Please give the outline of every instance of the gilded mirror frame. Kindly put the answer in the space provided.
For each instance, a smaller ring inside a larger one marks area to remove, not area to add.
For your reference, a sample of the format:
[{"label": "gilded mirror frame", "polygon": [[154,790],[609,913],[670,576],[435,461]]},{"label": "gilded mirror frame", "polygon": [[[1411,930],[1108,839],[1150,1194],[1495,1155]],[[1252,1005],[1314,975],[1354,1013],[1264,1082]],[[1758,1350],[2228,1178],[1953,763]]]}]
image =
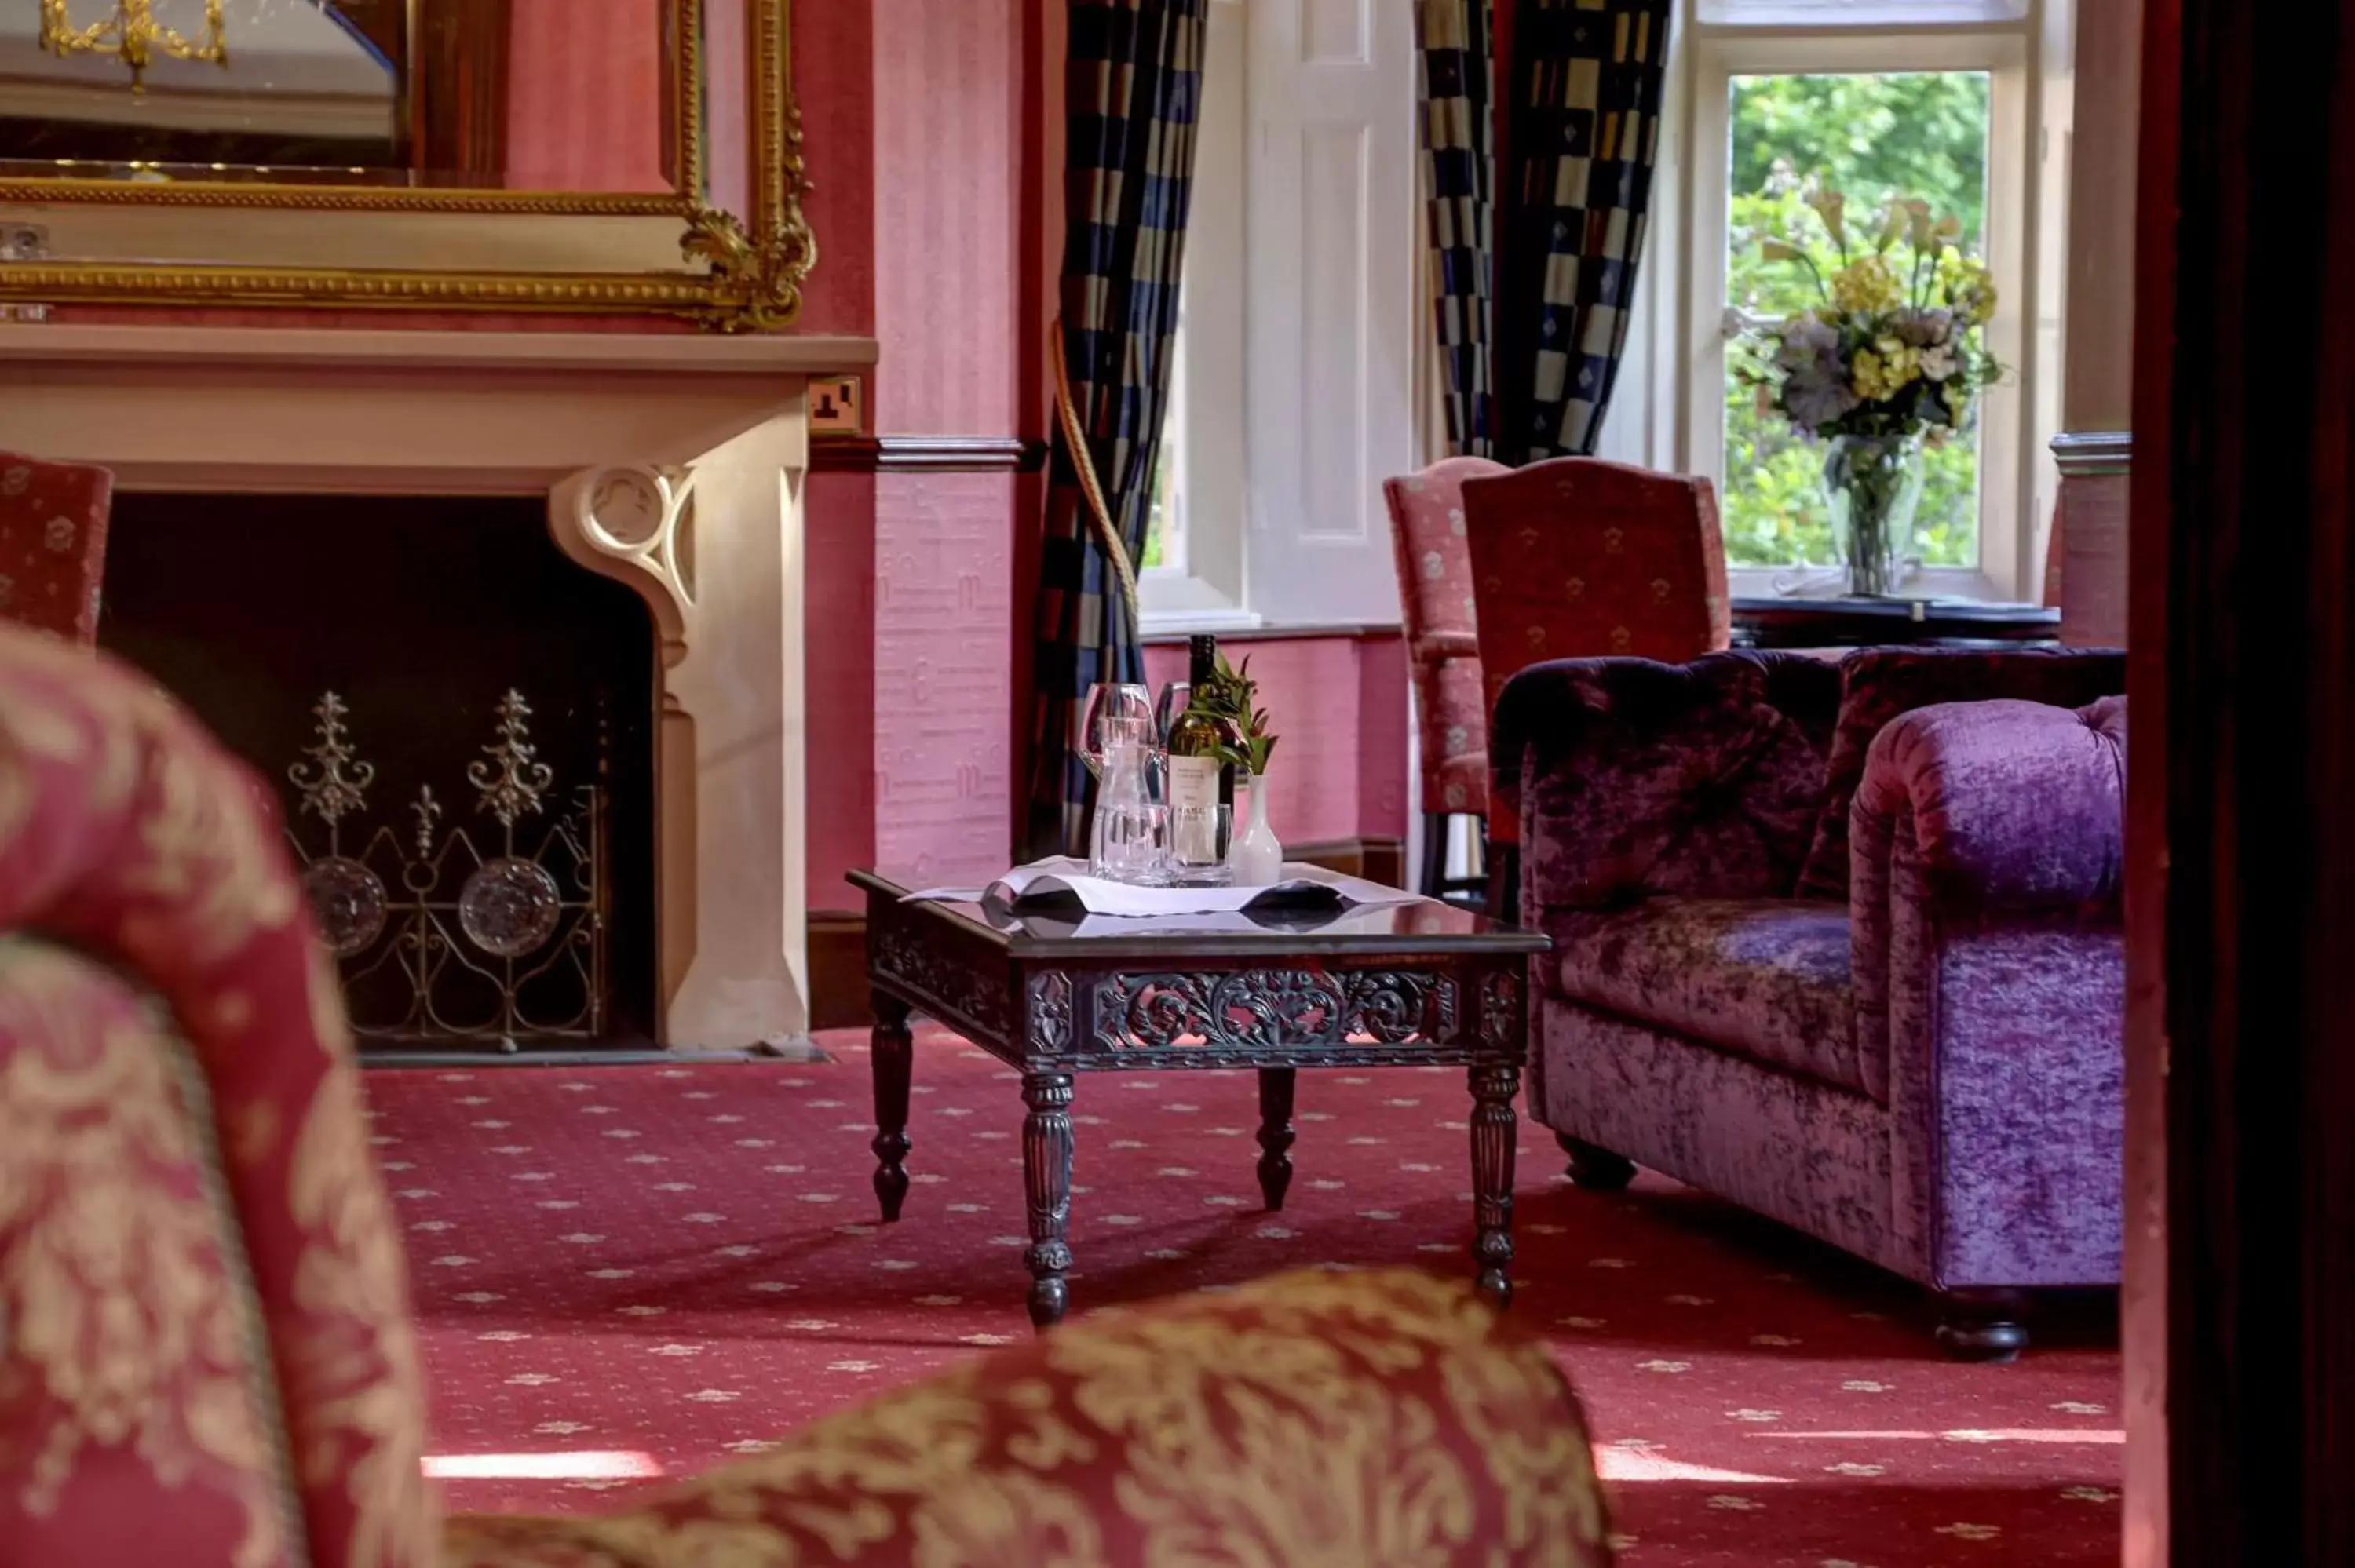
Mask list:
[{"label": "gilded mirror frame", "polygon": [[[707,66],[700,26],[679,26],[677,50],[677,189],[643,194],[213,182],[142,183],[88,178],[0,177],[0,219],[41,223],[93,211],[135,233],[141,222],[185,220],[188,214],[253,215],[255,223],[348,222],[367,216],[368,251],[449,250],[445,237],[427,238],[424,229],[464,218],[464,252],[482,264],[391,266],[50,259],[0,262],[0,302],[195,308],[266,306],[509,313],[647,314],[681,318],[720,332],[775,330],[794,319],[817,247],[800,207],[805,180],[800,119],[791,78],[790,0],[745,0],[748,211],[737,214],[715,206],[703,193],[711,162],[705,139]],[[603,270],[540,264],[574,246],[634,260]],[[529,259],[503,265],[506,252]]]}]

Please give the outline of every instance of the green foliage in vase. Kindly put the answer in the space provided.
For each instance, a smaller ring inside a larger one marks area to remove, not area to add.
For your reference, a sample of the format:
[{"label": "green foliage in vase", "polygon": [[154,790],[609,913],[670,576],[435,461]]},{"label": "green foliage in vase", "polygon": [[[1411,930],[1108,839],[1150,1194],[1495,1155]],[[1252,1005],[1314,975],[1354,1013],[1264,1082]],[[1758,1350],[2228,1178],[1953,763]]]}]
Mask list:
[{"label": "green foliage in vase", "polygon": [[[1731,102],[1731,191],[1728,303],[1751,317],[1785,318],[1823,302],[1817,275],[1828,279],[1844,265],[1839,247],[1806,204],[1809,189],[1844,192],[1854,241],[1892,198],[1916,198],[1956,221],[1950,243],[1967,253],[1984,233],[1990,79],[1983,72],[1750,76],[1735,79]],[[1730,565],[1780,566],[1834,561],[1830,515],[1822,493],[1822,450],[1784,418],[1760,411],[1753,383],[1742,379],[1743,350],[1729,344],[1722,522]],[[1924,565],[1963,567],[1977,557],[1977,440],[1967,429],[1927,453],[1916,541]],[[1763,245],[1771,237],[1798,249],[1805,260],[1770,260]]]},{"label": "green foliage in vase", "polygon": [[1237,669],[1220,652],[1214,679],[1192,688],[1188,710],[1227,720],[1242,738],[1241,747],[1222,746],[1219,748],[1220,760],[1242,769],[1253,777],[1263,777],[1279,737],[1268,730],[1269,714],[1256,705],[1256,683],[1249,676],[1249,657]]}]

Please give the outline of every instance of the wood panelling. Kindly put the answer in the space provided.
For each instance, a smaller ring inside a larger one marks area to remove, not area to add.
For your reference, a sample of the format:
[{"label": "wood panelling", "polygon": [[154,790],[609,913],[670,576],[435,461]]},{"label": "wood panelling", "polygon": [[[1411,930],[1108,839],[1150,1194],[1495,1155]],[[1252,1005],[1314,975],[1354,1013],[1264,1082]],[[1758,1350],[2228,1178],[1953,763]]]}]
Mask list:
[{"label": "wood panelling", "polygon": [[819,436],[812,440],[813,471],[918,473],[1032,471],[1043,466],[1047,450],[1041,443],[1002,436]]},{"label": "wood panelling", "polygon": [[[2139,275],[2136,428],[2148,437],[2135,475],[2135,794],[2130,833],[2130,998],[2164,997],[2131,1012],[2129,1234],[2149,1217],[2151,1097],[2164,1097],[2164,1255],[2137,1235],[2126,1301],[2130,1362],[2128,1562],[2194,1568],[2355,1563],[2355,315],[2343,308],[2347,279],[2355,276],[2355,26],[2341,8],[2253,6],[2244,0],[2153,0],[2147,38],[2146,175],[2174,180],[2137,203],[2149,215]],[[2167,1457],[2163,1539],[2150,1537],[2149,1453],[2161,1411]],[[2150,1409],[2150,1322],[2164,1300],[2164,1396]]]}]

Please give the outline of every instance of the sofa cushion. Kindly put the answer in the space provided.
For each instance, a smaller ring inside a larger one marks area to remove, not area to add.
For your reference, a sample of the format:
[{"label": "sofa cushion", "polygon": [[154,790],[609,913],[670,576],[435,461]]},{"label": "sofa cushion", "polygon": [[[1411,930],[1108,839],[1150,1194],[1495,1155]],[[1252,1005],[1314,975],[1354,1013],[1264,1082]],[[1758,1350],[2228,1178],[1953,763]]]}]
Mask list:
[{"label": "sofa cushion", "polygon": [[1791,893],[1819,815],[1824,761],[1839,690],[1836,668],[1804,655],[1744,651],[1711,655],[1681,667],[1632,660],[1564,661],[1523,671],[1509,683],[1493,729],[1498,786],[1518,789],[1525,768],[1532,787],[1524,887],[1529,906],[1594,909],[1620,906],[1645,895],[1785,896]]},{"label": "sofa cushion", "polygon": [[1850,970],[1851,940],[1846,905],[1828,901],[1688,899],[1661,896],[1616,911],[1561,914],[1549,923],[1555,943],[1554,984],[1562,998],[1668,1030],[1700,1043],[1863,1093],[1868,1092],[1855,1044]]},{"label": "sofa cushion", "polygon": [[1921,648],[1861,650],[1841,663],[1842,689],[1838,721],[1830,743],[1820,816],[1797,885],[1801,897],[1845,899],[1849,889],[1849,810],[1873,739],[1891,721],[1919,708],[1945,703],[2010,699],[2074,709],[2125,691],[2125,657],[2111,650],[2018,650],[1987,652]]}]

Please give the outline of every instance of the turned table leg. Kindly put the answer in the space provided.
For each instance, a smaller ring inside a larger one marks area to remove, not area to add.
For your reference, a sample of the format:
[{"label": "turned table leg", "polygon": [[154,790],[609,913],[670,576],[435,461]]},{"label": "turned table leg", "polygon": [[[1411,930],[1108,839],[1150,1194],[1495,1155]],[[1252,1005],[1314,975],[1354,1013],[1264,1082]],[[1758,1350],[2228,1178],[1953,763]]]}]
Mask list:
[{"label": "turned table leg", "polygon": [[1257,1139],[1263,1153],[1256,1168],[1267,1211],[1281,1212],[1294,1169],[1287,1152],[1295,1140],[1293,1120],[1296,1073],[1291,1068],[1263,1068],[1258,1073],[1261,1120]]},{"label": "turned table leg", "polygon": [[1473,1249],[1480,1293],[1499,1308],[1510,1301],[1512,1290],[1508,1271],[1514,1254],[1511,1225],[1518,1121],[1513,1103],[1518,1086],[1519,1069],[1510,1066],[1482,1066],[1470,1069],[1469,1085],[1475,1103],[1470,1127],[1476,1236]]},{"label": "turned table leg", "polygon": [[902,1002],[878,992],[872,1001],[876,1022],[871,1035],[871,1066],[877,1134],[869,1145],[879,1162],[872,1181],[884,1223],[897,1222],[910,1184],[904,1162],[911,1146],[907,1132],[912,1059],[912,1038],[908,1025],[911,1009]]},{"label": "turned table leg", "polygon": [[1073,1094],[1073,1078],[1069,1073],[1029,1073],[1023,1075],[1023,1098],[1028,1108],[1024,1126],[1023,1152],[1030,1244],[1025,1257],[1033,1279],[1028,1308],[1035,1327],[1042,1330],[1060,1321],[1067,1309],[1070,1291],[1064,1276],[1073,1261],[1068,1241],[1075,1134],[1069,1110]]}]

